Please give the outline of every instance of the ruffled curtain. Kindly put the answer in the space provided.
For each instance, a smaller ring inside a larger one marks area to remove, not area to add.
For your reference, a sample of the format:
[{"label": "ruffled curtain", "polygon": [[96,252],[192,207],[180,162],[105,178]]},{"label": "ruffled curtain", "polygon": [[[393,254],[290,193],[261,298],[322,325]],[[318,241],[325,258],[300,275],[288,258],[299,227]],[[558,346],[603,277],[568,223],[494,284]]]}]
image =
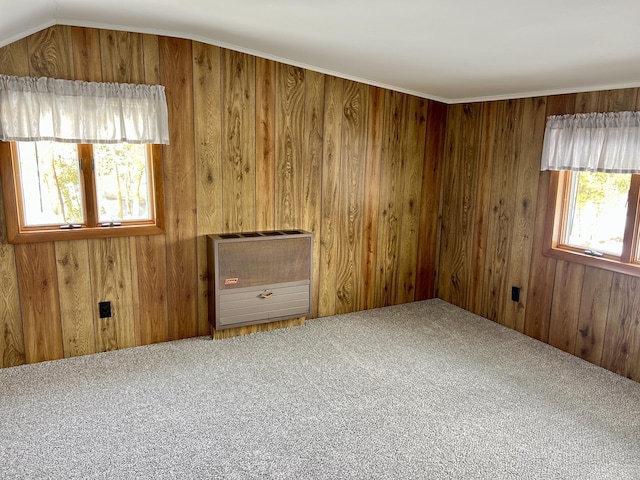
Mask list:
[{"label": "ruffled curtain", "polygon": [[126,143],[144,144],[148,143],[169,144],[167,103],[163,86],[75,81],[46,78],[19,77],[0,75],[0,141],[38,141],[43,140],[74,143]]},{"label": "ruffled curtain", "polygon": [[640,173],[640,112],[610,112],[551,116],[547,118],[543,148],[541,170],[565,170],[616,173]]}]

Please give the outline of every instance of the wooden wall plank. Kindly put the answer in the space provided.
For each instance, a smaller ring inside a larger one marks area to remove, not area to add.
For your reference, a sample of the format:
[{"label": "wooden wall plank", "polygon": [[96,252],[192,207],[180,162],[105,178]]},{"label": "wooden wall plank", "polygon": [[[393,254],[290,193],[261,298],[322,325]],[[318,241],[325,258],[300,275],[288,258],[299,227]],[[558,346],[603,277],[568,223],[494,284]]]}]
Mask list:
[{"label": "wooden wall plank", "polygon": [[364,84],[349,81],[345,81],[344,86],[342,110],[343,114],[340,151],[339,208],[338,218],[339,242],[336,256],[337,260],[336,285],[336,313],[352,312],[359,309],[360,299],[359,281],[361,272],[362,252],[363,208],[364,199],[366,136],[369,92]]},{"label": "wooden wall plank", "polygon": [[132,293],[132,304],[134,335],[134,345],[138,346],[143,344],[142,339],[142,333],[143,312],[141,311],[140,272],[138,266],[140,262],[140,256],[138,253],[138,237],[130,237],[129,240],[130,258],[132,259],[130,266]]},{"label": "wooden wall plank", "polygon": [[[462,136],[462,125],[463,105],[453,105],[448,108],[445,142],[445,153],[443,171],[443,178],[448,179],[442,183],[443,194],[442,201],[441,242],[439,255],[438,294],[441,299],[459,306],[466,305],[467,300],[459,288],[463,283],[460,278],[464,262],[456,261],[460,257],[454,254],[460,249],[458,244],[463,237],[452,234],[460,227],[460,219],[464,211],[462,203],[462,191],[460,167],[461,159],[461,144],[454,140]],[[462,174],[462,179],[466,177]]]},{"label": "wooden wall plank", "polygon": [[76,241],[63,241],[55,243],[55,254],[57,266],[57,277],[59,293],[63,347],[64,357],[70,357],[95,353],[95,330],[92,304],[94,304],[91,284],[86,279],[90,278],[88,241],[84,240]]},{"label": "wooden wall plank", "polygon": [[637,95],[637,88],[624,89],[608,90],[600,92],[598,106],[598,111],[603,112],[614,112],[635,110]]},{"label": "wooden wall plank", "polygon": [[[153,85],[160,84],[160,74],[159,41],[158,36],[149,34],[144,34],[142,35],[144,82],[147,84]],[[194,42],[195,45],[198,42]]]},{"label": "wooden wall plank", "polygon": [[275,230],[275,207],[276,189],[275,171],[276,107],[275,103],[276,93],[276,62],[256,57],[256,230]]},{"label": "wooden wall plank", "polygon": [[340,172],[340,142],[342,126],[343,81],[334,77],[326,76],[325,83],[324,129],[322,176],[322,207],[320,249],[320,260],[319,297],[318,316],[325,316],[334,315],[336,311],[337,268],[338,216],[338,196]]},{"label": "wooden wall plank", "polygon": [[472,288],[483,288],[484,292],[481,315],[505,325],[504,311],[507,297],[507,280],[514,219],[514,201],[517,191],[517,171],[519,164],[519,149],[515,147],[521,142],[523,100],[511,100],[498,103],[498,120],[497,124],[495,156],[493,163],[491,185],[491,197],[489,209],[484,283],[476,284]]},{"label": "wooden wall plank", "polygon": [[580,303],[584,273],[584,266],[564,261],[557,261],[556,272],[549,324],[549,334],[548,343],[567,352],[571,353],[575,352],[575,336],[578,326]]},{"label": "wooden wall plank", "polygon": [[19,294],[22,311],[26,361],[32,363],[63,358],[64,355],[62,337],[60,303],[59,305],[54,245],[52,242],[33,244],[20,244],[15,246],[17,274],[19,285]]},{"label": "wooden wall plank", "polygon": [[78,27],[71,27],[71,35],[73,47],[73,51],[74,79],[89,81],[102,82],[101,54],[100,43],[100,35],[98,30]]},{"label": "wooden wall plank", "polygon": [[304,70],[300,68],[282,64],[277,64],[276,69],[276,121],[275,164],[275,225],[279,228],[300,229],[302,213],[302,191],[303,187],[302,166],[302,150],[304,143],[304,113],[305,91],[305,77]]},{"label": "wooden wall plank", "polygon": [[29,75],[36,77],[47,77],[65,79],[74,79],[74,66],[72,50],[71,31],[71,27],[58,25],[52,27],[36,33],[28,37],[29,59],[30,71]]},{"label": "wooden wall plank", "polygon": [[[546,213],[549,183],[549,172],[541,172],[539,179],[535,223],[533,234],[533,241],[529,277],[529,286],[526,296],[527,308],[525,314],[525,323],[524,330],[525,334],[547,343],[549,336],[549,321],[551,310],[555,277],[556,259],[543,256],[544,242],[543,236]],[[547,108],[546,115],[558,115],[574,112],[576,101],[575,94],[551,96],[547,98]]]},{"label": "wooden wall plank", "polygon": [[[0,283],[2,287],[0,291],[0,368],[3,368],[20,365],[26,362],[23,328],[15,257],[13,245],[6,244],[6,240],[0,240]],[[2,208],[0,219],[4,227],[4,212]]]},{"label": "wooden wall plank", "polygon": [[224,49],[221,52],[221,62],[222,78],[221,82],[222,96],[222,138],[223,206],[223,227],[225,231],[251,231],[255,229],[255,58],[248,55]]},{"label": "wooden wall plank", "polygon": [[102,71],[103,81],[108,82],[131,83],[144,83],[144,67],[142,41],[142,35],[130,32],[106,30],[100,30],[100,40],[102,64]]},{"label": "wooden wall plank", "polygon": [[477,171],[479,159],[484,104],[464,104],[449,107],[447,119],[447,130],[443,179],[442,225],[438,286],[439,297],[463,308],[469,307],[472,248],[474,236],[475,204],[478,178]]},{"label": "wooden wall plank", "polygon": [[[91,271],[91,287],[93,292],[96,347],[96,352],[101,352],[135,346],[135,333],[134,326],[132,288],[131,282],[129,241],[126,237],[89,240],[89,259]],[[112,317],[99,318],[98,302],[111,301]]]},{"label": "wooden wall plank", "polygon": [[575,113],[584,113],[595,112],[599,111],[598,109],[599,97],[600,92],[580,92],[575,95]]},{"label": "wooden wall plank", "polygon": [[29,76],[29,60],[27,38],[24,38],[1,48],[0,49],[0,72],[6,75],[25,76]]},{"label": "wooden wall plank", "polygon": [[[167,305],[167,264],[164,237],[157,235],[135,237],[135,256],[137,260],[139,316],[139,344],[143,345],[167,341],[169,337],[169,329]],[[134,248],[131,253],[134,255]]]},{"label": "wooden wall plank", "polygon": [[387,180],[380,186],[380,197],[378,227],[378,236],[375,296],[375,305],[379,307],[393,305],[397,302],[398,288],[398,259],[401,246],[400,241],[400,223],[402,218],[404,179],[404,170],[406,166],[407,127],[408,115],[408,96],[397,92],[388,92],[389,100],[385,102],[385,117],[381,166],[381,177]]},{"label": "wooden wall plank", "polygon": [[208,284],[206,235],[221,232],[223,228],[222,209],[222,191],[221,136],[220,47],[194,42],[193,46],[194,112],[196,197],[197,225],[198,303],[199,335],[206,335],[210,329],[208,321]]},{"label": "wooden wall plank", "polygon": [[194,135],[192,44],[188,41],[167,37],[159,37],[161,82],[165,85],[169,116],[169,130],[171,134],[171,145],[164,145],[164,175],[165,213],[167,252],[167,273],[168,283],[167,300],[169,331],[169,340],[196,336],[199,332],[197,305],[198,284],[197,280],[196,229],[196,193]]},{"label": "wooden wall plank", "polygon": [[[525,323],[526,293],[528,289],[529,275],[529,260],[531,256],[533,244],[533,237],[530,233],[534,230],[537,201],[538,183],[540,176],[540,162],[546,117],[546,97],[541,97],[525,99],[524,104],[521,141],[518,146],[520,162],[517,171],[517,183],[512,238],[513,239],[510,251],[508,275],[506,286],[505,324],[523,333]],[[509,294],[511,285],[520,288],[520,302],[513,302]]]},{"label": "wooden wall plank", "polygon": [[385,99],[388,99],[383,89],[376,87],[369,87],[369,106],[367,130],[367,147],[365,173],[366,177],[364,196],[363,231],[362,250],[362,275],[361,279],[360,308],[364,310],[375,307],[375,283],[376,279],[379,195],[381,179],[381,163],[384,126]]},{"label": "wooden wall plank", "polygon": [[574,354],[590,362],[598,365],[601,363],[604,338],[613,278],[613,272],[590,267],[586,267],[584,273]]},{"label": "wooden wall plank", "polygon": [[640,382],[640,279],[616,273],[613,277],[613,281],[603,347],[602,366],[614,372]]},{"label": "wooden wall plank", "polygon": [[471,265],[470,270],[470,279],[467,308],[473,312],[479,314],[483,312],[484,291],[483,287],[485,279],[485,264],[487,260],[487,246],[490,212],[492,174],[498,133],[497,127],[499,102],[489,102],[484,105],[482,113],[482,125],[481,136],[482,140],[479,150],[479,159],[477,168],[473,171],[473,175],[477,177],[476,186],[476,198],[474,206],[472,251],[469,252]]},{"label": "wooden wall plank", "polygon": [[325,75],[307,70],[305,80],[305,140],[303,148],[303,210],[304,214],[302,228],[314,234],[313,253],[312,304],[312,316],[317,316],[319,311],[320,263],[320,242],[321,234],[322,196],[323,133],[324,129],[324,107]]},{"label": "wooden wall plank", "polygon": [[[131,83],[144,83],[144,63],[142,43],[142,34],[108,30],[100,30],[100,57],[102,72],[102,82],[108,82]],[[95,65],[93,75],[96,75]]]},{"label": "wooden wall plank", "polygon": [[[130,242],[133,309],[135,323],[136,345],[141,345],[165,341],[169,339],[168,330],[167,294],[168,284],[166,270],[166,240],[164,235],[145,236],[133,237]],[[158,84],[160,71],[159,45],[157,35],[142,35],[142,67],[136,67],[144,76],[144,84]]]},{"label": "wooden wall plank", "polygon": [[577,94],[564,94],[562,95],[556,95],[547,97],[547,107],[546,114],[547,116],[556,115],[562,115],[576,112],[575,111],[577,96]]},{"label": "wooden wall plank", "polygon": [[547,202],[550,176],[548,171],[540,173],[538,186],[536,214],[535,219],[532,249],[529,272],[529,288],[524,292],[526,305],[524,333],[543,342],[547,342],[549,333],[549,323],[557,259],[543,256],[543,252],[545,247],[543,234],[546,217]]},{"label": "wooden wall plank", "polygon": [[[128,32],[100,30],[99,37],[100,49],[98,58],[100,62],[102,72],[101,81],[108,82],[131,83],[145,83],[145,72],[142,41],[142,35]],[[95,63],[98,52],[93,50],[86,54],[91,57],[91,61]],[[85,73],[97,79],[97,65],[93,65],[91,73]],[[91,38],[93,43],[84,45],[95,49],[95,38],[84,34],[84,38]],[[82,73],[81,68],[77,73]],[[80,36],[76,32],[76,38]]]},{"label": "wooden wall plank", "polygon": [[447,106],[438,102],[429,101],[427,111],[425,156],[422,182],[420,206],[420,219],[418,253],[418,267],[415,300],[423,300],[437,297],[437,279],[439,252],[442,176],[444,145],[446,130]]},{"label": "wooden wall plank", "polygon": [[405,303],[412,302],[415,298],[420,220],[421,195],[426,143],[427,100],[414,97],[409,98],[409,113],[407,127],[407,159],[404,171],[403,204],[400,225],[400,243],[402,247],[399,253],[398,262],[398,290],[397,303]]}]

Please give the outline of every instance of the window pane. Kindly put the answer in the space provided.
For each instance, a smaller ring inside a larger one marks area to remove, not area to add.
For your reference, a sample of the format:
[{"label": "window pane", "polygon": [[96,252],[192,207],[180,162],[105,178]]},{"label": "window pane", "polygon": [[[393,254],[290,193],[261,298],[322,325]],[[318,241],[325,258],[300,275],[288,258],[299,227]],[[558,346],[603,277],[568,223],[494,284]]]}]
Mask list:
[{"label": "window pane", "polygon": [[98,216],[98,222],[151,220],[151,215],[149,204],[150,193],[148,160],[146,154],[146,145],[123,144],[93,145],[97,196]]},{"label": "window pane", "polygon": [[75,144],[70,144],[50,142],[17,142],[24,218],[25,226],[58,225],[68,223],[80,224],[84,222],[81,185],[77,148]]},{"label": "window pane", "polygon": [[627,201],[631,178],[631,174],[617,174],[586,172],[577,172],[572,174],[571,191],[567,219],[566,244],[576,247],[582,247],[621,256],[622,250],[627,207]]}]

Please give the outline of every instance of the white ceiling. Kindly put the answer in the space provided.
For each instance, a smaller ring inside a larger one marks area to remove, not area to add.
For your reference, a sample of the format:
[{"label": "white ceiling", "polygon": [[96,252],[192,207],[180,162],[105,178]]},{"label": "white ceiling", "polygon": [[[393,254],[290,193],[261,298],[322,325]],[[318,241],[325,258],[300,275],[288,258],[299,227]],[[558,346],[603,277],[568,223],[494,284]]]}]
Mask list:
[{"label": "white ceiling", "polygon": [[54,24],[89,26],[168,35],[198,40],[300,66],[449,103],[640,86],[640,0],[265,0],[0,0],[0,47]]}]

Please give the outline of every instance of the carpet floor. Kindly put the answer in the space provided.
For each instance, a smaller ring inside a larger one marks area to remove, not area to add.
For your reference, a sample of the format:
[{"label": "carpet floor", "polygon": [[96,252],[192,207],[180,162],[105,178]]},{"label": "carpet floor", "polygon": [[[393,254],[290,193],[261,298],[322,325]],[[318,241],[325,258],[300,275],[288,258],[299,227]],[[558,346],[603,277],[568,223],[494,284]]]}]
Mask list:
[{"label": "carpet floor", "polygon": [[640,385],[440,300],[431,300],[308,321],[306,326],[217,341],[204,337],[0,370],[0,479],[244,479],[263,478],[286,479],[640,479]]}]

